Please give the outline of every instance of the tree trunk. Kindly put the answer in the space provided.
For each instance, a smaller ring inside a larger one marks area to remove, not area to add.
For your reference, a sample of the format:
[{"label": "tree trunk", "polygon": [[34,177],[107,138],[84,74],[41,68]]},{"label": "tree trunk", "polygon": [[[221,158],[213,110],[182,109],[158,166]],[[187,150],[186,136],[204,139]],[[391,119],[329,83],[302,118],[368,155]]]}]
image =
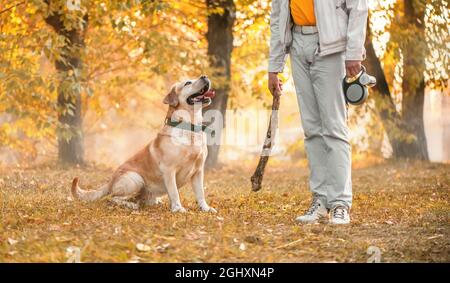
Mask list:
[{"label": "tree trunk", "polygon": [[379,114],[393,151],[393,157],[397,157],[399,153],[401,145],[399,143],[398,129],[401,129],[401,122],[399,114],[396,109],[390,91],[389,86],[387,81],[380,61],[376,55],[373,45],[369,25],[365,44],[366,56],[365,64],[368,73],[376,77],[377,83],[371,90],[380,96],[375,98],[375,104]]},{"label": "tree trunk", "polygon": [[367,38],[365,43],[366,55],[365,65],[368,73],[376,77],[377,83],[371,90],[380,96],[375,97],[375,104],[392,148],[392,158],[400,158],[405,156],[404,149],[405,148],[408,135],[405,131],[405,127],[400,114],[396,109],[394,102],[392,98],[388,83],[386,78],[380,61],[376,54],[372,41],[370,28],[368,24]]},{"label": "tree trunk", "polygon": [[[403,1],[405,20],[407,27],[415,27],[414,40],[406,40],[406,43],[402,46],[403,60],[402,102],[402,119],[407,128],[408,132],[412,133],[415,137],[411,142],[406,144],[404,150],[405,157],[418,159],[429,160],[427,148],[427,142],[424,127],[424,117],[423,113],[424,107],[425,83],[424,75],[425,69],[425,60],[427,47],[425,39],[424,8],[417,8],[413,1]],[[411,44],[416,41],[419,44]]]},{"label": "tree trunk", "polygon": [[55,31],[59,35],[65,38],[66,44],[62,51],[62,60],[55,60],[55,67],[59,74],[60,80],[58,88],[57,109],[58,107],[58,121],[59,123],[57,132],[58,146],[58,158],[60,162],[67,164],[84,164],[84,145],[81,110],[82,106],[81,101],[80,79],[82,66],[81,54],[81,50],[84,46],[84,34],[87,26],[88,18],[86,14],[83,19],[82,30],[78,30],[74,29],[70,30],[65,29],[63,21],[63,17],[59,12],[55,12],[49,16],[45,20]]},{"label": "tree trunk", "polygon": [[[223,13],[208,13],[208,31],[206,35],[208,43],[208,54],[211,67],[214,69],[212,76],[216,91],[216,97],[213,101],[209,109],[219,110],[221,112],[225,126],[225,114],[228,100],[228,96],[230,89],[231,69],[231,55],[233,47],[233,33],[232,29],[235,21],[235,6],[233,0],[205,0],[208,10],[216,9],[219,7],[223,9]],[[208,156],[206,162],[206,168],[212,168],[217,166],[220,144],[218,145],[208,145]],[[215,139],[220,141],[223,129],[221,128],[216,130]]]},{"label": "tree trunk", "polygon": [[[376,55],[372,40],[370,27],[368,23],[367,28],[367,36],[365,44],[366,52],[366,58],[365,63],[368,73],[374,75],[377,79],[377,85],[371,89],[380,96],[375,97],[376,107],[378,111],[385,130],[392,148],[392,158],[417,158],[422,159],[419,153],[423,152],[423,144],[420,143],[420,139],[416,137],[415,132],[407,125],[408,121],[404,116],[408,117],[416,115],[418,113],[423,113],[423,96],[421,106],[416,106],[422,109],[422,112],[416,112],[414,105],[407,104],[406,108],[402,107],[402,115],[397,111],[390,92],[389,85],[386,79],[380,60]],[[423,114],[418,117],[422,122],[423,128]],[[405,92],[402,98],[405,99]],[[425,149],[426,147],[426,139],[425,141]],[[404,82],[406,77],[404,76]]]}]

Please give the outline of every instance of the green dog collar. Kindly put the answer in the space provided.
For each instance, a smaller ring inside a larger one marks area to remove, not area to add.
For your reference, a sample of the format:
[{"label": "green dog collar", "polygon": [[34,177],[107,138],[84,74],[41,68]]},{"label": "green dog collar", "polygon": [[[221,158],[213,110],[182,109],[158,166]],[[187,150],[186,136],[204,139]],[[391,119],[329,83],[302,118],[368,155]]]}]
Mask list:
[{"label": "green dog collar", "polygon": [[165,125],[167,125],[176,128],[186,130],[197,133],[200,132],[211,133],[213,137],[214,136],[215,131],[207,127],[209,126],[203,125],[197,125],[190,123],[189,123],[182,121],[174,121],[166,117],[165,121]]}]

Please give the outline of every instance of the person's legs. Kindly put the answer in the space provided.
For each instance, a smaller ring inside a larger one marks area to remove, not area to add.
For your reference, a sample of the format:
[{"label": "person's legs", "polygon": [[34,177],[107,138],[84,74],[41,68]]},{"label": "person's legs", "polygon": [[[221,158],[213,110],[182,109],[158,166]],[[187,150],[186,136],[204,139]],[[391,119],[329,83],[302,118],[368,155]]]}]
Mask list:
[{"label": "person's legs", "polygon": [[292,71],[301,117],[302,126],[304,131],[305,139],[304,141],[310,172],[309,186],[314,198],[320,199],[324,206],[327,204],[326,172],[327,148],[324,140],[322,136],[322,124],[318,105],[311,80],[310,69],[313,59],[318,39],[317,35],[303,35],[298,32],[294,32],[293,39],[293,45],[291,51],[291,61]]},{"label": "person's legs", "polygon": [[342,87],[342,80],[345,75],[344,53],[337,53],[321,57],[316,55],[314,64],[311,67],[311,76],[313,88],[317,98],[323,130],[323,138],[326,145],[327,159],[326,165],[327,169],[326,185],[327,197],[328,202],[326,207],[331,208],[341,205],[350,208],[352,203],[351,166],[351,149],[347,124],[347,109]]},{"label": "person's legs", "polygon": [[291,52],[291,60],[292,70],[297,96],[305,138],[305,146],[310,172],[309,186],[313,195],[313,199],[309,208],[304,215],[297,217],[296,221],[303,223],[314,223],[328,218],[328,212],[326,206],[327,202],[326,179],[326,158],[326,145],[322,135],[322,124],[318,106],[311,79],[310,68],[314,58],[314,53],[317,46],[318,39],[317,35],[304,35],[294,32],[294,40]]}]

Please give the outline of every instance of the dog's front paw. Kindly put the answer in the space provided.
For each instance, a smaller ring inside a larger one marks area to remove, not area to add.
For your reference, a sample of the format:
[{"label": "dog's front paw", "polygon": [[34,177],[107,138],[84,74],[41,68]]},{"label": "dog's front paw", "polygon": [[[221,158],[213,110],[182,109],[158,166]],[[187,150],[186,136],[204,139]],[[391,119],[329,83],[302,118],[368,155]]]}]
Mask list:
[{"label": "dog's front paw", "polygon": [[174,213],[186,213],[187,211],[184,207],[180,206],[177,206],[173,208],[170,210]]},{"label": "dog's front paw", "polygon": [[214,208],[207,205],[205,206],[200,207],[203,212],[216,213],[217,213],[217,210]]}]

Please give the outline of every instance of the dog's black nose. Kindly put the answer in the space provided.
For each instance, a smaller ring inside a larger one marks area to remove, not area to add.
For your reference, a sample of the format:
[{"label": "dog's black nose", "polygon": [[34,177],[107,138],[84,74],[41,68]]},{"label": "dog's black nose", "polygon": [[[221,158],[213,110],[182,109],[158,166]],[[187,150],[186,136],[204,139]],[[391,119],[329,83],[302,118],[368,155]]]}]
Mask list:
[{"label": "dog's black nose", "polygon": [[205,75],[201,75],[200,79],[201,78],[202,79],[206,79],[209,78]]}]

